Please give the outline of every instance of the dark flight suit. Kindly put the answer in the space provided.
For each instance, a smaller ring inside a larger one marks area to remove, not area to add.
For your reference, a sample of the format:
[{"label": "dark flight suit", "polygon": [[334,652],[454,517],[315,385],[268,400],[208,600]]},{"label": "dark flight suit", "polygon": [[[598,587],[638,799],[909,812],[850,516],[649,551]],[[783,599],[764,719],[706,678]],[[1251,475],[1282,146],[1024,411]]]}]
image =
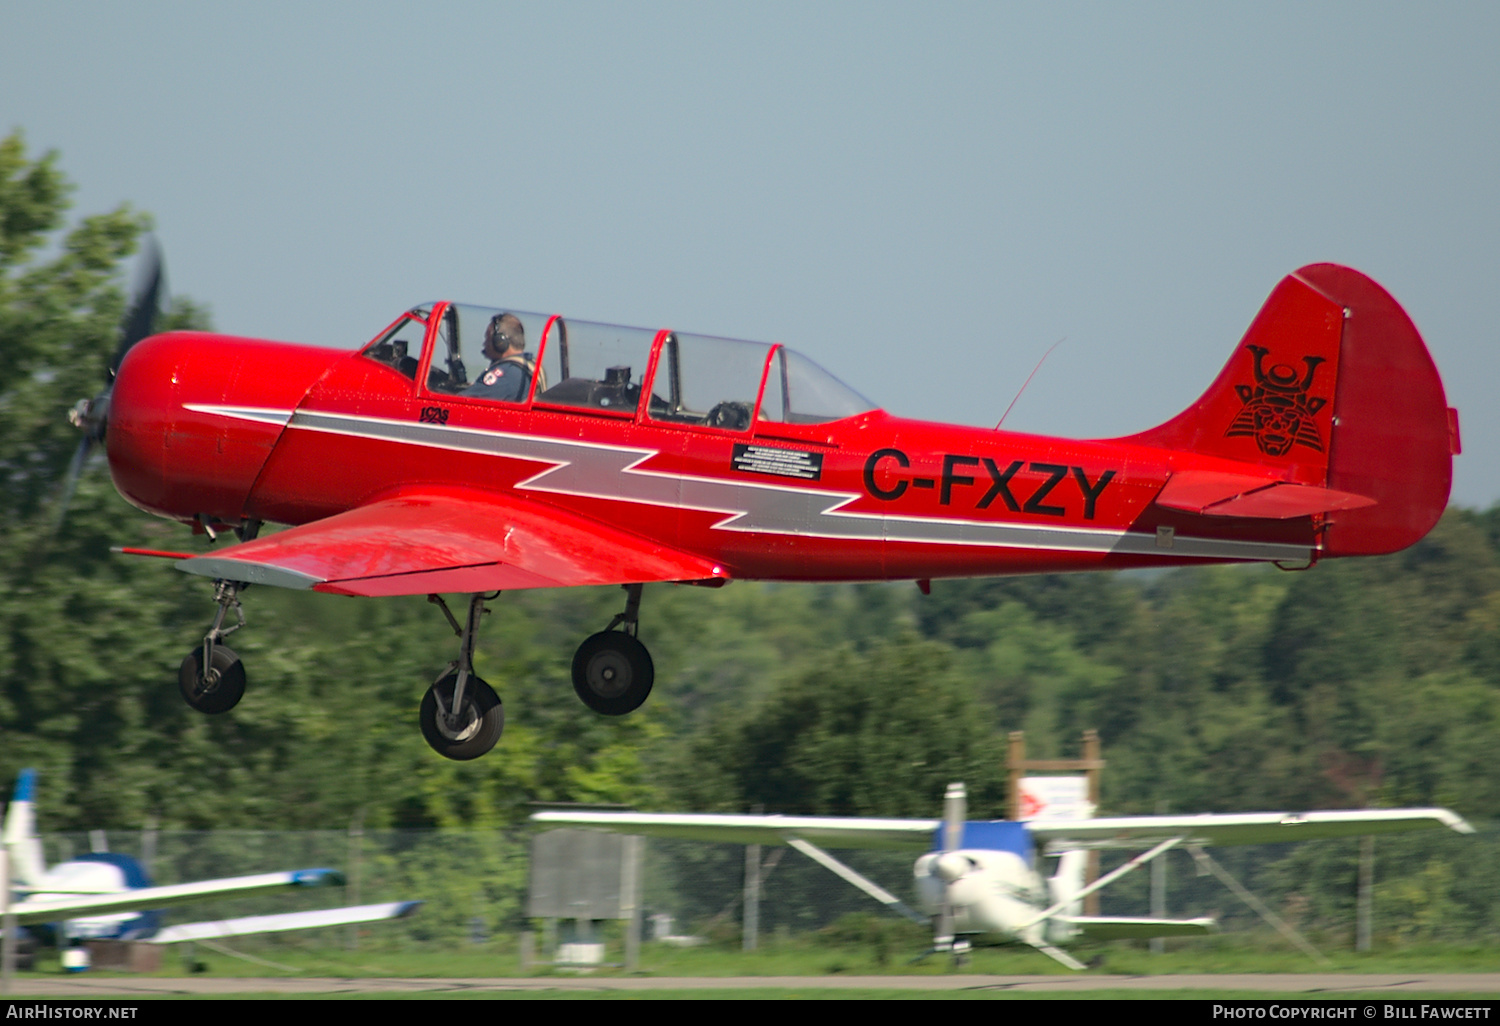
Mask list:
[{"label": "dark flight suit", "polygon": [[526,399],[532,375],[525,356],[510,356],[494,361],[478,380],[464,390],[463,395],[485,398],[509,402],[522,402]]}]

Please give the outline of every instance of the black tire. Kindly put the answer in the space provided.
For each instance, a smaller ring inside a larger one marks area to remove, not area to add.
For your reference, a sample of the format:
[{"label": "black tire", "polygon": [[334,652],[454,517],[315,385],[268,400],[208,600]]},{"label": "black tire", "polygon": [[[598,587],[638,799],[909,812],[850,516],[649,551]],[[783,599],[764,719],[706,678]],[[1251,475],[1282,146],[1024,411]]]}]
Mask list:
[{"label": "black tire", "polygon": [[572,663],[572,678],[575,691],[581,700],[593,711],[610,716],[624,715],[637,709],[650,694],[654,680],[654,664],[648,651],[636,638],[618,631],[606,631],[589,636],[580,646]]},{"label": "black tire", "polygon": [[201,645],[194,648],[183,660],[179,674],[179,688],[184,699],[191,708],[206,714],[220,714],[232,709],[242,699],[246,686],[246,674],[241,660],[233,651],[222,645],[214,646],[212,657],[212,671],[206,680],[203,671],[203,649]]},{"label": "black tire", "polygon": [[501,737],[504,725],[504,711],[500,698],[486,682],[471,673],[466,680],[464,692],[464,726],[455,734],[442,724],[436,696],[440,695],[445,708],[451,704],[458,677],[456,672],[444,676],[427,691],[421,703],[419,716],[422,733],[430,748],[449,760],[464,761],[475,759],[490,751]]}]

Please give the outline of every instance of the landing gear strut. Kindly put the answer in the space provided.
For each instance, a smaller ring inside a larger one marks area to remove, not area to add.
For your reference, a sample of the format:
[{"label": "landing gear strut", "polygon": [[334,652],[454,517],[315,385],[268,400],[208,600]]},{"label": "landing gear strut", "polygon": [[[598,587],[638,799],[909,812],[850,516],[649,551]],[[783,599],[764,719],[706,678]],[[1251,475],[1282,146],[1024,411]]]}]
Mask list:
[{"label": "landing gear strut", "polygon": [[[242,698],[246,684],[246,674],[242,662],[234,652],[221,642],[224,637],[245,625],[245,618],[238,597],[240,582],[217,580],[215,598],[219,607],[214,620],[201,645],[190,651],[181,664],[179,675],[180,693],[191,708],[207,714],[219,714],[232,709]],[[229,609],[234,609],[238,623],[228,628],[222,627]]]},{"label": "landing gear strut", "polygon": [[646,647],[636,639],[639,608],[643,585],[624,585],[628,597],[625,611],[615,616],[605,631],[590,636],[578,648],[572,664],[572,678],[575,692],[591,710],[606,715],[621,716],[638,708],[650,693],[654,680],[654,664]]},{"label": "landing gear strut", "polygon": [[[227,580],[215,580],[215,599],[218,609],[212,624],[201,644],[188,653],[181,663],[179,674],[179,690],[190,708],[206,714],[222,714],[236,706],[243,696],[246,684],[246,674],[240,658],[222,642],[224,637],[245,626],[246,621],[238,595],[249,584]],[[250,517],[233,529],[240,541],[249,541],[256,537],[262,524],[260,520]],[[207,514],[199,514],[198,521],[211,541],[217,538],[214,522]],[[232,608],[237,620],[233,626],[223,627],[226,616]]]},{"label": "landing gear strut", "polygon": [[431,748],[443,757],[458,761],[472,760],[488,752],[500,739],[505,724],[502,702],[491,687],[473,672],[472,657],[479,619],[483,615],[485,602],[496,595],[473,594],[470,599],[467,621],[461,629],[440,596],[429,596],[429,600],[439,604],[461,638],[460,655],[428,690],[421,703],[419,718],[422,734]]}]

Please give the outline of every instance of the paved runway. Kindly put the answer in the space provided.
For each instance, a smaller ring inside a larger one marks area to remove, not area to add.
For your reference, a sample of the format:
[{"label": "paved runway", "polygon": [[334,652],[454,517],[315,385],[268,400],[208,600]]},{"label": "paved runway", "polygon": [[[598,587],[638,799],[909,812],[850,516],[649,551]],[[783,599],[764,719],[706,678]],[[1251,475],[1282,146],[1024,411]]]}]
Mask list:
[{"label": "paved runway", "polygon": [[1014,993],[1079,993],[1101,989],[1152,990],[1251,991],[1308,996],[1356,991],[1375,997],[1403,998],[1415,994],[1500,994],[1500,973],[1472,974],[1317,974],[1175,975],[1151,976],[1088,975],[1070,976],[828,976],[806,977],[552,977],[441,979],[431,978],[236,978],[216,977],[146,978],[94,975],[19,979],[3,998],[121,998],[171,995],[274,994],[281,995],[410,993],[440,995],[510,992],[771,989],[839,990],[872,989],[927,991],[972,989]]}]

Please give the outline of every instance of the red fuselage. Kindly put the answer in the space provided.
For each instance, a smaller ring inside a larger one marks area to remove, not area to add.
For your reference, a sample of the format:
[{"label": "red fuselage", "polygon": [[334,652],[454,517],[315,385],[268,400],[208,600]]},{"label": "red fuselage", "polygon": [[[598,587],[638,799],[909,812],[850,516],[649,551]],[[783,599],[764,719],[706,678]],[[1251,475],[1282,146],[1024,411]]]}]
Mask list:
[{"label": "red fuselage", "polygon": [[[1155,431],[1121,440],[1077,441],[901,419],[876,410],[814,424],[767,419],[762,411],[738,428],[658,417],[652,404],[588,408],[549,401],[540,386],[521,403],[503,403],[429,388],[435,333],[429,334],[419,365],[404,371],[371,355],[196,333],[171,333],[146,340],[129,352],[114,388],[107,439],[114,482],[129,502],[160,517],[233,526],[250,519],[301,526],[413,489],[490,496],[581,517],[714,563],[726,578],[797,580],[921,579],[1253,560],[1305,563],[1321,556],[1400,548],[1424,534],[1447,504],[1451,419],[1440,393],[1422,400],[1421,429],[1397,428],[1417,441],[1339,443],[1334,437],[1345,395],[1410,390],[1409,380],[1354,379],[1354,355],[1337,367],[1342,320],[1328,312],[1349,301],[1299,289],[1276,310],[1269,304],[1243,344],[1199,404]],[[663,331],[652,344],[644,395],[663,395]],[[1303,319],[1330,338],[1283,337],[1272,317]]]}]

